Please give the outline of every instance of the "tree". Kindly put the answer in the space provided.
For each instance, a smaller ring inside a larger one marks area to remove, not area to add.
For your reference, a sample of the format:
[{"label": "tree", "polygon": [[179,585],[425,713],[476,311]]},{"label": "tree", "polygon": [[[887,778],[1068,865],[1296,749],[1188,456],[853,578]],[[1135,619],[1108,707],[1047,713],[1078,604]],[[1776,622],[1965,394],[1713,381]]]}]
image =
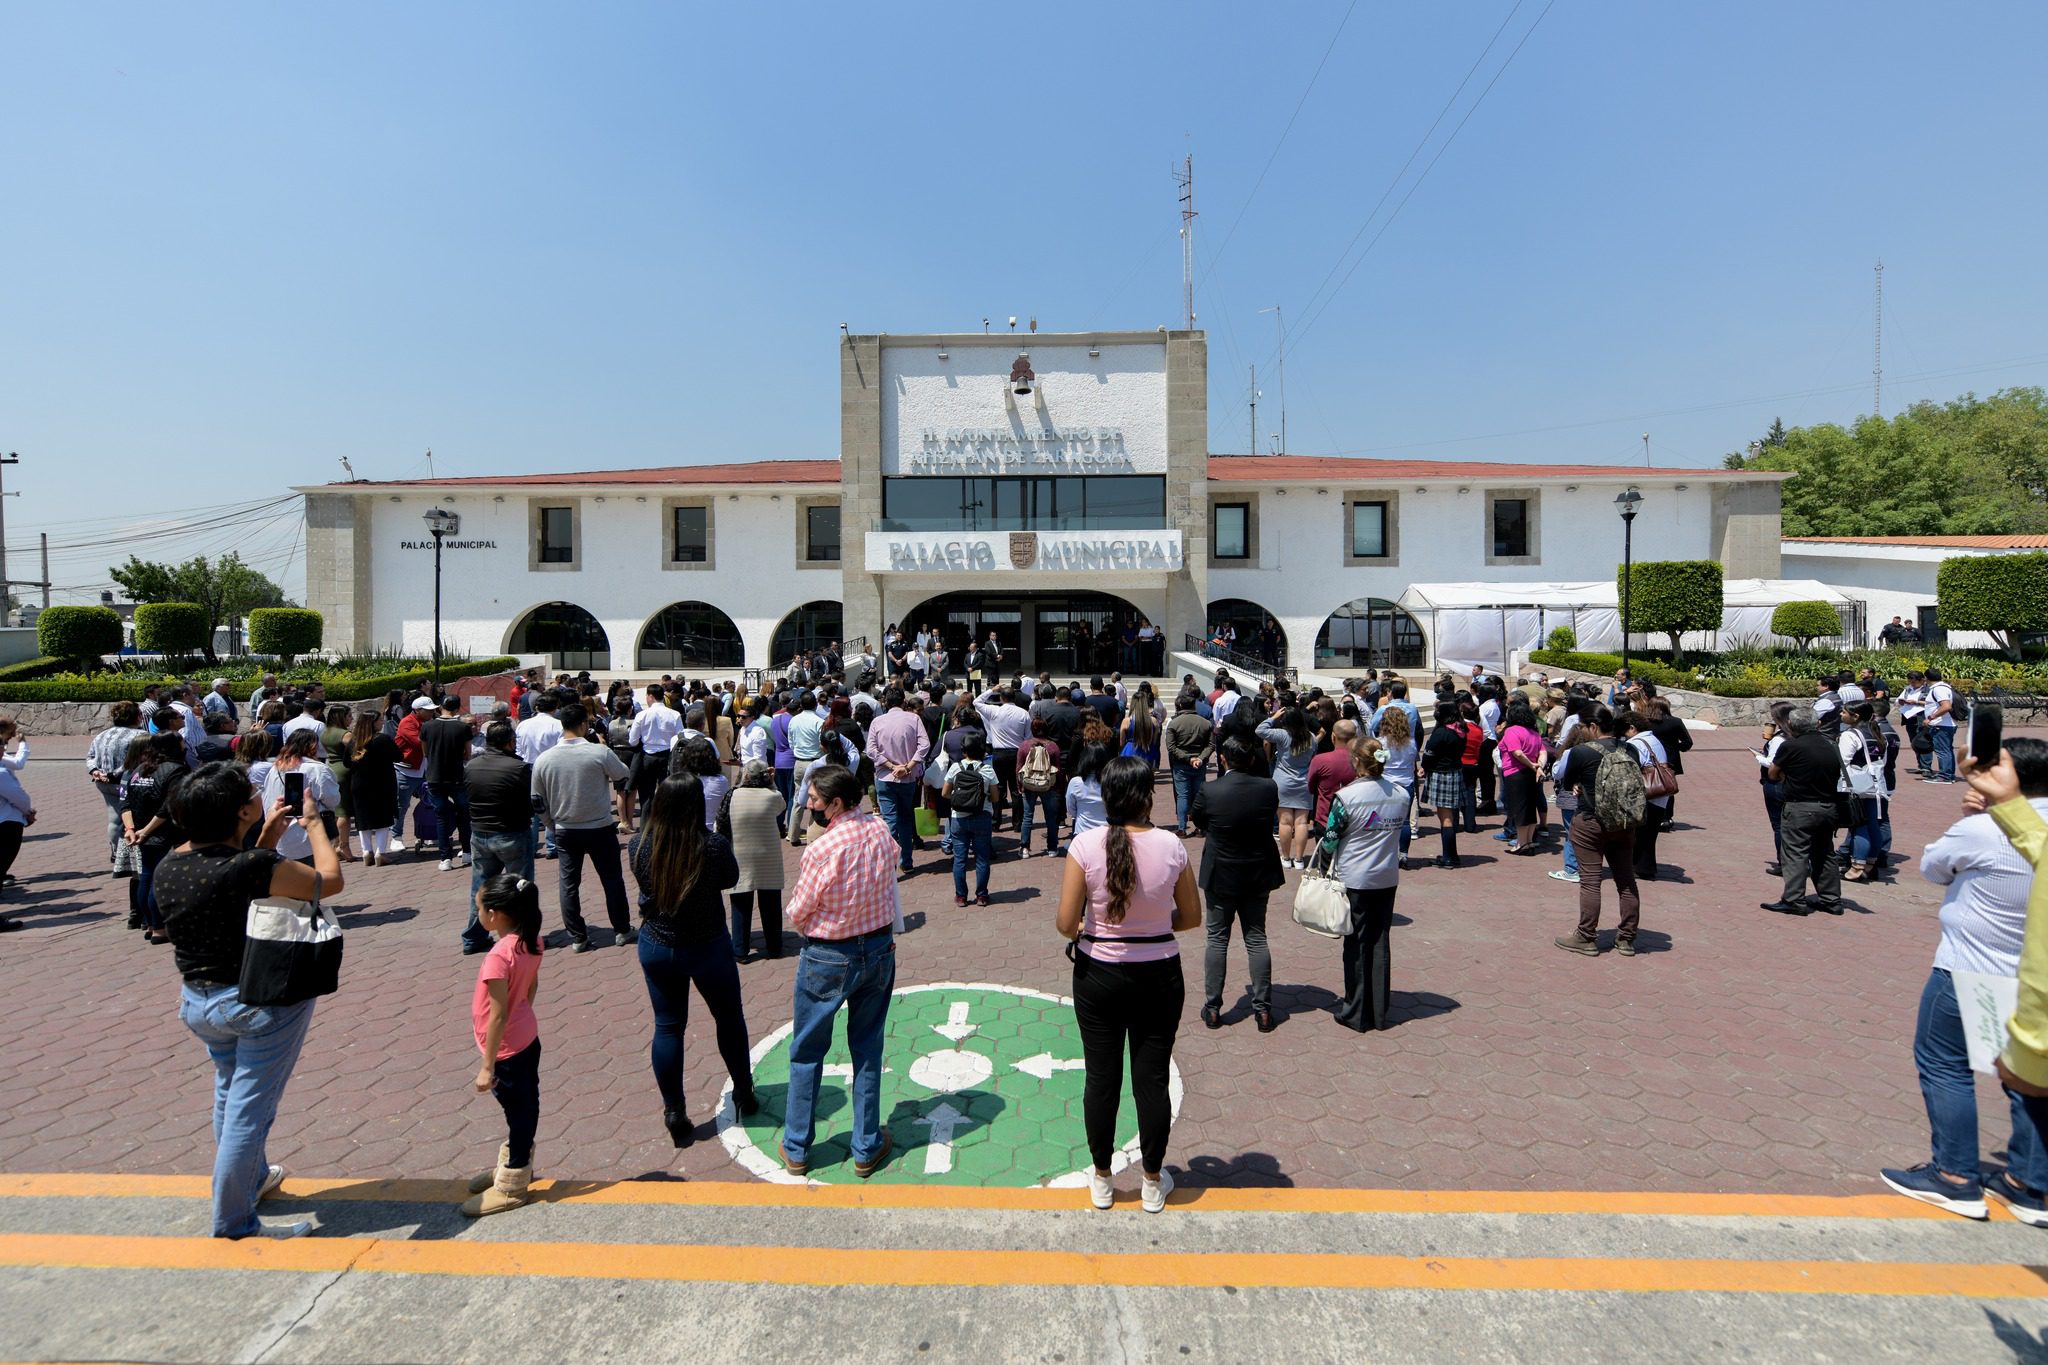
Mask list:
[{"label": "tree", "polygon": [[1977,630],[1989,633],[2011,660],[2021,658],[2020,634],[2048,629],[2048,552],[2017,555],[1960,556],[1943,560],[1937,572],[1937,616],[1943,630]]},{"label": "tree", "polygon": [[198,645],[209,664],[216,661],[213,638],[223,623],[233,623],[255,608],[288,605],[281,589],[267,577],[244,564],[237,554],[230,553],[215,561],[199,555],[178,566],[131,557],[125,565],[109,568],[110,577],[137,604],[176,602],[194,603],[205,612],[206,634]]},{"label": "tree", "polygon": [[1723,614],[1723,567],[1716,561],[1653,561],[1633,564],[1626,575],[1617,572],[1617,585],[1629,609],[1624,628],[1631,634],[1664,633],[1670,637],[1674,664],[1682,663],[1682,634],[1719,629]]},{"label": "tree", "polygon": [[1773,421],[1763,440],[1763,444],[1772,448],[1779,448],[1786,444],[1787,432],[1781,419],[1774,417]]},{"label": "tree", "polygon": [[324,621],[320,611],[300,608],[266,607],[250,612],[250,645],[255,652],[277,654],[288,668],[296,655],[319,649],[323,637]]},{"label": "tree", "polygon": [[123,624],[119,613],[106,606],[53,606],[40,613],[37,623],[38,647],[42,655],[80,662],[90,660],[96,668],[100,656],[119,652],[123,642]]},{"label": "tree", "polygon": [[158,602],[140,605],[135,609],[136,644],[139,649],[174,656],[188,655],[203,646],[209,633],[205,610],[199,604],[178,602]]},{"label": "tree", "polygon": [[1840,620],[1834,608],[1826,602],[1817,600],[1801,600],[1781,603],[1774,609],[1770,622],[1771,633],[1795,639],[1802,653],[1811,649],[1812,640],[1834,636],[1840,632]]}]

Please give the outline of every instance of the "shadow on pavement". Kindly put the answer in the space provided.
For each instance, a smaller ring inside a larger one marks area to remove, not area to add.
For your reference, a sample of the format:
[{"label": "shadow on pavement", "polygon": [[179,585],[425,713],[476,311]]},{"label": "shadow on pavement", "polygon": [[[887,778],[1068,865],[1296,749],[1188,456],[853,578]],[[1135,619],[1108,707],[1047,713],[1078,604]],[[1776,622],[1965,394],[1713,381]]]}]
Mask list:
[{"label": "shadow on pavement", "polygon": [[[2015,1360],[2033,1365],[2048,1361],[2048,1337],[2038,1336],[2026,1326],[1987,1307],[1982,1309],[1994,1334],[2000,1343],[2012,1352]],[[2037,1275],[2048,1279],[2048,1267],[2028,1267]]]},{"label": "shadow on pavement", "polygon": [[394,923],[400,923],[416,918],[420,912],[415,908],[400,907],[368,913],[367,905],[345,907],[335,907],[334,912],[345,929],[365,928]]},{"label": "shadow on pavement", "polygon": [[1169,1196],[1169,1202],[1192,1202],[1195,1198],[1194,1189],[1201,1187],[1273,1188],[1293,1187],[1296,1183],[1283,1169],[1278,1158],[1270,1154],[1253,1151],[1228,1159],[1207,1155],[1192,1157],[1183,1168],[1188,1178],[1182,1187],[1189,1191],[1185,1196]]}]

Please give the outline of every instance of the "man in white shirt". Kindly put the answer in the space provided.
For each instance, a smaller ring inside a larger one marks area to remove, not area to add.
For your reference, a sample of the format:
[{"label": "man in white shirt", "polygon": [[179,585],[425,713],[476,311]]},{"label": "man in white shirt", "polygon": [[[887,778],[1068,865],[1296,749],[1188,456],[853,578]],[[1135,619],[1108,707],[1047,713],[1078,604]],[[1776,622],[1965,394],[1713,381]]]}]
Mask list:
[{"label": "man in white shirt", "polygon": [[324,718],[321,713],[321,708],[307,700],[300,714],[284,722],[280,744],[297,731],[309,730],[314,734],[316,742],[316,756],[324,760],[326,756],[324,746],[318,745],[319,737],[324,728]]},{"label": "man in white shirt", "polygon": [[1031,713],[1019,704],[1015,694],[993,687],[975,698],[974,705],[986,725],[988,757],[998,782],[990,803],[994,818],[993,828],[1000,831],[1005,810],[1009,812],[1014,825],[1023,819],[1024,801],[1016,785],[1017,751],[1031,736]]},{"label": "man in white shirt", "polygon": [[[541,755],[557,745],[563,737],[563,728],[557,716],[558,700],[552,690],[537,693],[533,701],[534,713],[529,719],[518,723],[515,732],[515,751],[519,759],[530,765],[536,764]],[[558,851],[553,829],[536,814],[533,818],[532,836],[535,848],[542,848],[544,835],[544,856],[550,859],[558,858]]]},{"label": "man in white shirt", "polygon": [[1954,741],[1957,718],[1955,712],[1956,695],[1951,685],[1944,680],[1938,670],[1928,669],[1927,674],[1927,689],[1925,721],[1933,741],[1933,758],[1939,772],[1926,780],[1949,784],[1956,781]]},{"label": "man in white shirt", "polygon": [[1913,748],[1918,775],[1921,780],[1928,780],[1933,773],[1931,748],[1923,748],[1919,742],[1919,735],[1924,725],[1927,706],[1927,687],[1925,673],[1918,669],[1907,672],[1905,687],[1901,690],[1898,699],[1902,727],[1905,731],[1908,745]]},{"label": "man in white shirt", "polygon": [[682,717],[666,703],[666,693],[658,683],[646,688],[646,706],[633,718],[629,730],[629,744],[637,753],[632,772],[632,786],[643,803],[649,801],[666,772],[669,752],[677,735],[683,727]]},{"label": "man in white shirt", "polygon": [[1242,699],[1233,680],[1225,684],[1222,690],[1212,704],[1213,719],[1218,725],[1233,712]]}]

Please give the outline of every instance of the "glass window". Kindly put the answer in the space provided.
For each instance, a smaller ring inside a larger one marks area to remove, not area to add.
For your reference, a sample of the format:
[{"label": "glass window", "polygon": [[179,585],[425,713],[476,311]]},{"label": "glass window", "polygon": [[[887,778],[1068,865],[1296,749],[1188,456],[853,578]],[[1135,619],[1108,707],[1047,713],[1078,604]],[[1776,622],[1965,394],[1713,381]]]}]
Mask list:
[{"label": "glass window", "polygon": [[1358,502],[1351,505],[1350,554],[1352,558],[1382,558],[1387,556],[1387,502]]},{"label": "glass window", "polygon": [[1248,557],[1248,521],[1249,505],[1244,503],[1216,504],[1212,535],[1213,557],[1221,559],[1243,559]]},{"label": "glass window", "polygon": [[817,562],[837,562],[841,558],[840,535],[841,508],[837,506],[813,506],[806,508],[807,560]]},{"label": "glass window", "polygon": [[951,529],[960,525],[962,496],[961,479],[948,477],[903,477],[884,480],[884,511],[885,529],[904,531]]},{"label": "glass window", "polygon": [[1140,476],[1086,476],[1084,480],[1086,503],[1084,527],[1089,529],[1156,528],[1164,525],[1165,481],[1162,477]]},{"label": "glass window", "polygon": [[709,509],[704,507],[678,507],[673,509],[673,561],[700,563],[708,561],[708,531]]},{"label": "glass window", "polygon": [[1493,557],[1524,557],[1528,555],[1528,502],[1524,499],[1503,499],[1493,501],[1492,552]]},{"label": "glass window", "polygon": [[541,563],[574,563],[573,510],[570,506],[540,508]]},{"label": "glass window", "polygon": [[637,653],[638,669],[667,669],[697,667],[736,668],[744,666],[744,650],[737,627],[723,612],[704,602],[684,602],[670,605],[654,617],[643,630]]},{"label": "glass window", "polygon": [[771,646],[770,666],[783,664],[800,655],[806,658],[843,639],[843,605],[836,601],[822,600],[808,603],[789,615],[778,627]]}]

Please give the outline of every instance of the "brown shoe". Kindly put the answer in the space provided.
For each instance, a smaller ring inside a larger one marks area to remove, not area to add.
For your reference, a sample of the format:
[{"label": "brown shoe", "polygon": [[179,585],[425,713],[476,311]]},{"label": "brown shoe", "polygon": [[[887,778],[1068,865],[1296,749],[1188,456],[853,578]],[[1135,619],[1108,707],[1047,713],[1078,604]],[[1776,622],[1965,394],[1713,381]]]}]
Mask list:
[{"label": "brown shoe", "polygon": [[800,1163],[793,1161],[787,1156],[786,1150],[778,1141],[778,1153],[788,1173],[800,1177],[806,1176],[808,1171],[808,1163]]},{"label": "brown shoe", "polygon": [[1599,954],[1597,940],[1584,938],[1577,935],[1562,937],[1554,939],[1555,946],[1570,952],[1591,956]]},{"label": "brown shoe", "polygon": [[866,1162],[855,1161],[854,1166],[855,1175],[864,1180],[870,1177],[885,1164],[891,1152],[893,1144],[889,1131],[883,1129],[881,1145],[872,1159]]}]

